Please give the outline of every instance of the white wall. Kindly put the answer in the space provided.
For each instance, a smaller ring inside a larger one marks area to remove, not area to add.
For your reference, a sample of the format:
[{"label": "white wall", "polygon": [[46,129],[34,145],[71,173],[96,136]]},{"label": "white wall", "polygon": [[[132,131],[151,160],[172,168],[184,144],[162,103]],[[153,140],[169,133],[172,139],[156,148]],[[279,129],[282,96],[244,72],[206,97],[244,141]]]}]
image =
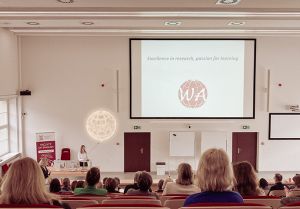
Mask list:
[{"label": "white wall", "polygon": [[[169,169],[174,170],[180,161],[189,161],[195,169],[201,150],[201,132],[227,132],[228,147],[231,143],[231,131],[242,131],[241,126],[246,123],[252,128],[246,131],[254,131],[259,132],[259,153],[258,163],[260,171],[300,170],[300,164],[296,164],[290,159],[295,159],[300,145],[300,141],[268,141],[268,114],[266,110],[266,94],[264,90],[266,83],[266,69],[271,69],[272,81],[271,103],[270,110],[274,112],[284,112],[286,103],[300,104],[300,97],[298,91],[300,85],[297,79],[300,73],[298,68],[299,60],[300,37],[259,37],[257,43],[256,114],[256,120],[202,120],[162,122],[158,120],[129,120],[129,44],[128,37],[88,37],[64,36],[60,37],[34,36],[22,37],[21,49],[22,53],[22,87],[32,91],[32,96],[24,98],[24,110],[27,114],[24,124],[25,145],[26,155],[35,157],[35,132],[56,131],[58,150],[62,147],[71,147],[74,159],[81,144],[85,144],[90,152],[90,157],[95,165],[100,166],[102,171],[123,171],[123,132],[133,131],[133,125],[142,125],[142,131],[151,131],[151,169],[155,170],[155,161],[165,161],[169,163]],[[119,121],[118,133],[112,140],[99,144],[89,138],[85,130],[84,122],[89,113],[101,107],[107,108],[115,113]],[[195,158],[169,158],[169,131],[196,131],[196,144],[199,148]],[[116,87],[115,70],[120,70],[120,113],[116,112]],[[192,123],[192,128],[187,130],[186,123]],[[278,82],[283,83],[282,87],[277,86]],[[105,87],[100,86],[101,82],[105,82]],[[229,147],[228,152],[231,156],[231,148]]]},{"label": "white wall", "polygon": [[16,92],[18,89],[18,50],[17,39],[15,35],[11,32],[7,30],[0,28],[0,96],[16,94]]}]

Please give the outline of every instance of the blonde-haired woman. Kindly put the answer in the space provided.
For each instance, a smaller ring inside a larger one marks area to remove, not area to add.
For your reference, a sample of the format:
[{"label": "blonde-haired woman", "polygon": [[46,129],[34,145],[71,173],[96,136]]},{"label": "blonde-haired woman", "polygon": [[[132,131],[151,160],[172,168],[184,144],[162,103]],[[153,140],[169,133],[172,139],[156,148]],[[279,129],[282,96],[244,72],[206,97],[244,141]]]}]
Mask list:
[{"label": "blonde-haired woman", "polygon": [[51,173],[52,172],[49,172],[48,168],[47,168],[49,160],[45,157],[43,158],[41,158],[39,162],[39,164],[41,168],[44,175],[44,177],[45,179],[49,177]]},{"label": "blonde-haired woman", "polygon": [[193,184],[193,172],[190,164],[186,163],[180,163],[177,169],[178,176],[175,182],[171,182],[167,183],[162,195],[177,194],[192,194],[200,191],[198,187]]},{"label": "blonde-haired woman", "polygon": [[200,159],[196,175],[198,179],[198,184],[202,192],[194,194],[188,197],[183,205],[186,206],[196,203],[212,203],[216,202],[223,203],[227,202],[236,203],[243,203],[243,197],[238,193],[231,191],[234,185],[234,181],[235,181],[233,173],[232,166],[227,155],[223,149],[209,149],[203,153]]},{"label": "blonde-haired woman", "polygon": [[78,160],[80,164],[80,167],[88,167],[88,165],[87,161],[89,161],[87,154],[87,152],[85,148],[85,145],[81,145],[80,150],[78,153]]},{"label": "blonde-haired woman", "polygon": [[38,163],[34,160],[28,157],[15,161],[11,166],[3,180],[2,188],[2,192],[0,196],[0,204],[60,204],[54,200],[56,197],[46,191],[45,182],[43,174],[41,169]]}]

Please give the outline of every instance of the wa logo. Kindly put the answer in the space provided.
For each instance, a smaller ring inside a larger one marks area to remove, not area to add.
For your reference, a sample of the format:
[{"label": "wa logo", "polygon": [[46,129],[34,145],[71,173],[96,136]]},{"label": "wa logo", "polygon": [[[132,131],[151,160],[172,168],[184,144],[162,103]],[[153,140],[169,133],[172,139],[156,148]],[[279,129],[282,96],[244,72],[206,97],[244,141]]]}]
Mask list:
[{"label": "wa logo", "polygon": [[187,80],[189,81],[185,81],[180,87],[178,92],[178,96],[181,103],[183,105],[186,107],[191,108],[198,108],[202,106],[207,100],[207,89],[203,83],[197,80]]}]

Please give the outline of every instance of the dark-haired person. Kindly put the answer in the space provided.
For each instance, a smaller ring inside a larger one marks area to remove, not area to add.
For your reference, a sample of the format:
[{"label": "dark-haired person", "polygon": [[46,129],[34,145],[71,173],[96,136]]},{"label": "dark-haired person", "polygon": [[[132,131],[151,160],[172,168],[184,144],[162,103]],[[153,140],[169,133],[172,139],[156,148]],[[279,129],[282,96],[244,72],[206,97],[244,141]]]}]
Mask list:
[{"label": "dark-haired person", "polygon": [[81,180],[79,180],[76,185],[75,189],[78,188],[84,188],[85,186],[85,182]]},{"label": "dark-haired person", "polygon": [[138,188],[137,190],[133,189],[129,189],[127,193],[125,194],[134,195],[141,195],[150,196],[154,196],[158,199],[159,199],[156,193],[153,193],[149,191],[153,182],[151,175],[148,172],[144,171],[140,173],[138,178],[137,180],[137,184]]},{"label": "dark-haired person", "polygon": [[236,183],[235,190],[238,192],[243,196],[265,196],[265,192],[260,188],[259,187],[257,181],[257,177],[254,169],[252,165],[247,161],[243,161],[234,164],[233,167]]},{"label": "dark-haired person", "polygon": [[177,169],[178,176],[175,182],[170,182],[166,184],[166,186],[163,191],[162,195],[177,194],[191,194],[199,192],[200,190],[198,187],[193,184],[193,172],[191,167],[190,164],[186,163],[180,163]]},{"label": "dark-haired person", "polygon": [[154,192],[158,193],[162,193],[164,191],[163,188],[164,180],[162,179],[160,179],[157,185],[158,188],[159,189]]},{"label": "dark-haired person", "polygon": [[72,181],[71,186],[71,190],[74,191],[77,185],[77,180],[73,180],[75,181]]},{"label": "dark-haired person", "polygon": [[287,186],[282,183],[282,179],[283,179],[282,175],[278,173],[276,173],[274,177],[275,185],[272,186],[269,191],[268,194],[269,195],[271,191],[276,190],[285,190],[285,187],[289,188]]},{"label": "dark-haired person", "polygon": [[120,178],[116,177],[114,177],[115,180],[117,184],[116,190],[119,191],[121,189],[120,184]]},{"label": "dark-haired person", "polygon": [[96,188],[96,186],[100,180],[100,171],[98,168],[94,167],[93,167],[87,172],[86,177],[86,184],[87,184],[85,188],[76,188],[74,192],[76,196],[77,195],[91,194],[94,195],[105,195],[107,194],[107,190],[105,189]]},{"label": "dark-haired person", "polygon": [[59,179],[55,178],[51,180],[49,187],[49,191],[52,193],[57,193],[61,191],[61,187]]},{"label": "dark-haired person", "polygon": [[116,182],[115,178],[107,178],[105,182],[105,185],[104,186],[108,193],[119,193],[119,191],[117,189],[117,180]]},{"label": "dark-haired person", "polygon": [[259,181],[259,186],[263,191],[264,189],[265,194],[268,194],[268,192],[270,189],[269,184],[267,180],[263,178],[262,177]]}]

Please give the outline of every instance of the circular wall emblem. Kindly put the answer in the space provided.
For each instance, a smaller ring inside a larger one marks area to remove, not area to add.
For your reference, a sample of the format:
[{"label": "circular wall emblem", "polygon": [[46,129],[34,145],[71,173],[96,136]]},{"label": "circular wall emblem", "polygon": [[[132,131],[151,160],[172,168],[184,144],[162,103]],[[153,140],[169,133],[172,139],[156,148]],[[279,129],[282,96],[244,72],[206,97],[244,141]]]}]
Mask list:
[{"label": "circular wall emblem", "polygon": [[88,118],[86,122],[86,128],[88,133],[93,139],[101,141],[104,141],[109,139],[115,134],[116,130],[117,123],[115,118],[112,114],[108,112],[103,110],[99,110],[91,114]]},{"label": "circular wall emblem", "polygon": [[178,96],[181,103],[183,105],[186,107],[191,108],[196,108],[200,107],[206,102],[207,98],[207,90],[204,84],[201,82],[197,80],[187,80],[181,85],[178,92]]}]

